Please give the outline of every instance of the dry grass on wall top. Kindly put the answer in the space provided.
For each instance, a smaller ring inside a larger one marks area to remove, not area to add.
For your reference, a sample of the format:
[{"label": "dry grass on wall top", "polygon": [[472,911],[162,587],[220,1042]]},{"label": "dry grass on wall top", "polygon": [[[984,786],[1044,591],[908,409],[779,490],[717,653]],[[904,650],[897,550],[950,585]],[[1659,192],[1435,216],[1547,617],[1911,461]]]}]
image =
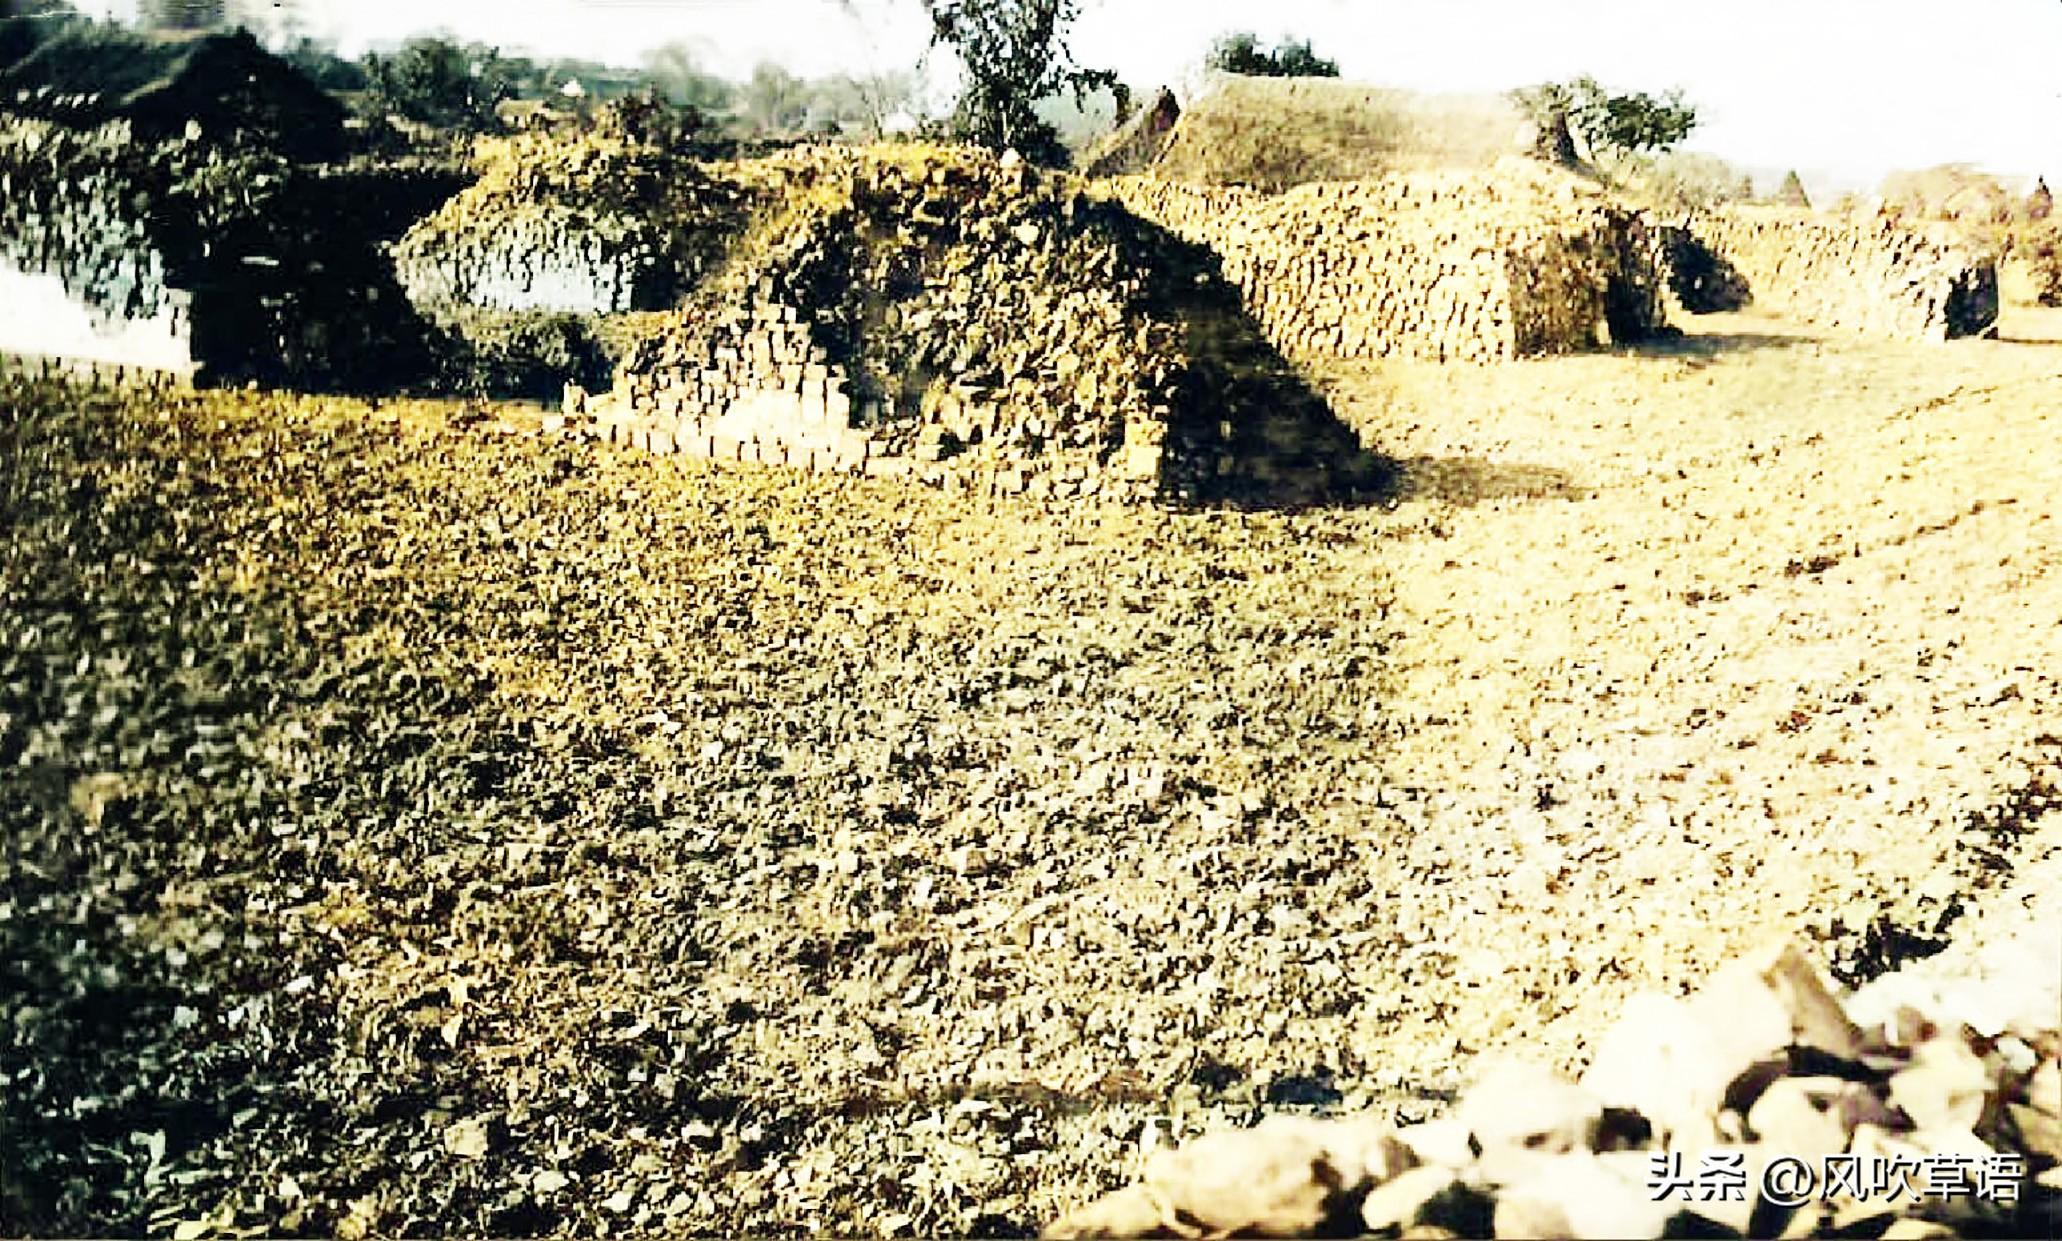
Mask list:
[{"label": "dry grass on wall top", "polygon": [[1322,79],[1262,79],[1226,76],[1217,80],[1183,112],[1155,169],[1159,175],[1202,184],[1238,184],[1274,191],[1313,181],[1354,180],[1406,169],[1436,167],[1484,167],[1527,150],[1532,130],[1514,107],[1495,96],[1427,95]]},{"label": "dry grass on wall top", "polygon": [[508,309],[588,309],[584,304],[556,305],[551,294],[534,289],[540,271],[566,267],[586,275],[584,296],[558,295],[558,302],[600,302],[599,310],[657,310],[674,300],[721,256],[731,235],[741,227],[750,191],[734,180],[660,149],[590,133],[572,139],[541,134],[480,138],[471,157],[479,180],[414,227],[394,249],[397,266],[417,301],[489,305]]}]

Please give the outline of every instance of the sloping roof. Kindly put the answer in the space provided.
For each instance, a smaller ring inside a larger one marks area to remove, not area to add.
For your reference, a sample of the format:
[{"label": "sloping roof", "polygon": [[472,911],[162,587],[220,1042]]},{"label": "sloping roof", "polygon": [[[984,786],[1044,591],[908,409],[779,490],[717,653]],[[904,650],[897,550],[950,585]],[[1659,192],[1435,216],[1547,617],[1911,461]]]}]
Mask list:
[{"label": "sloping roof", "polygon": [[66,24],[0,72],[0,107],[73,127],[90,127],[127,118],[141,136],[181,132],[193,121],[208,135],[257,134],[269,148],[296,158],[326,158],[343,150],[343,106],[289,64],[263,49],[247,32],[193,36],[148,36],[99,23]]},{"label": "sloping roof", "polygon": [[1083,167],[1090,177],[1122,175],[1144,171],[1159,159],[1181,114],[1181,110],[1171,90],[1162,86],[1150,102],[1093,147]]}]

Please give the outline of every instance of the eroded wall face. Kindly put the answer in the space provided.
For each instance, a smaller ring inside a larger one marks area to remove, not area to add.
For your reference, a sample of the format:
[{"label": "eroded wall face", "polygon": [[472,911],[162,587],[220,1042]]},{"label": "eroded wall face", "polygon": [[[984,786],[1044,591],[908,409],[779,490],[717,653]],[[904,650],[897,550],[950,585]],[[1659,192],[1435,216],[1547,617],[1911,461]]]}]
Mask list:
[{"label": "eroded wall face", "polygon": [[24,127],[0,137],[0,352],[80,359],[110,365],[190,372],[193,367],[191,297],[169,285],[164,254],[151,242],[133,185],[110,170],[87,170],[59,176],[41,161],[47,150],[39,127]]},{"label": "eroded wall face", "polygon": [[64,294],[55,303],[48,284],[31,281],[20,289],[59,315],[54,323],[18,308],[0,310],[0,349],[31,353],[62,345],[62,355],[153,368],[183,348],[183,368],[197,383],[257,382],[320,391],[382,391],[426,382],[440,365],[438,337],[409,307],[378,245],[426,194],[406,172],[290,165],[273,154],[188,139],[141,141],[122,123],[81,131],[26,119],[0,117],[0,253],[21,277],[55,277]]},{"label": "eroded wall face", "polygon": [[649,247],[635,242],[616,242],[586,227],[566,212],[532,217],[504,228],[398,248],[395,270],[411,301],[424,309],[465,306],[495,311],[602,315],[654,308],[662,301],[664,278]]},{"label": "eroded wall face", "polygon": [[194,366],[183,301],[166,297],[153,315],[109,315],[90,298],[69,287],[57,272],[25,270],[11,257],[0,257],[0,353],[81,360],[113,366],[190,374]]},{"label": "eroded wall face", "polygon": [[972,151],[797,152],[752,170],[752,176],[795,183],[790,210],[764,216],[721,276],[629,352],[612,392],[573,403],[591,433],[659,451],[905,475],[944,487],[1052,497],[1091,496],[1308,503],[1372,486],[1374,468],[1354,436],[1261,337],[1207,252],[1060,177],[1050,178]]},{"label": "eroded wall face", "polygon": [[1557,188],[1551,193],[1501,192],[1490,178],[1468,175],[1418,174],[1302,187],[1277,196],[1235,187],[1202,187],[1148,177],[1115,178],[1109,191],[1130,209],[1215,252],[1271,341],[1286,353],[1352,358],[1406,357],[1438,361],[1485,362],[1578,349],[1613,339],[1636,339],[1664,323],[1659,284],[1638,218],[1598,197]]},{"label": "eroded wall face", "polygon": [[[1940,236],[1884,220],[1863,221],[1782,208],[1733,208],[1694,214],[1675,226],[1700,254],[1704,282],[1770,312],[1822,326],[1871,335],[1913,340],[1939,340],[1981,334],[1994,325],[1999,307],[1995,263]],[[1685,286],[1680,269],[1674,283]]]}]

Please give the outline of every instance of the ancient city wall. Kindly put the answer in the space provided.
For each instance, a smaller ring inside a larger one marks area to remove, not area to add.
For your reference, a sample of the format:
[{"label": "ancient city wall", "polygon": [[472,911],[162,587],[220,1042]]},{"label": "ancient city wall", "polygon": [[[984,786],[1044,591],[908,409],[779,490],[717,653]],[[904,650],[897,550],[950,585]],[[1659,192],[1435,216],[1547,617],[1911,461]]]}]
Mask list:
[{"label": "ancient city wall", "polygon": [[[1995,322],[1999,304],[1995,264],[1941,234],[1880,219],[1865,221],[1775,207],[1738,207],[1693,214],[1676,225],[1672,247],[1679,255],[1704,250],[1695,260],[1705,273],[1702,286],[1677,273],[1671,281],[1689,308],[1723,308],[1743,297],[1757,307],[1806,322],[1867,334],[1915,340],[1939,340],[1985,333]],[[1687,269],[1679,257],[1670,266],[1679,274]]]},{"label": "ancient city wall", "polygon": [[773,212],[740,244],[737,260],[673,325],[634,350],[611,400],[596,402],[601,433],[649,448],[912,476],[937,485],[1047,494],[1151,492],[1159,457],[1147,448],[1143,397],[1128,370],[1167,345],[1164,339],[1082,353],[1065,338],[1092,324],[1122,323],[1126,290],[1110,263],[1095,271],[1037,257],[1063,227],[1058,199],[1032,191],[1029,172],[966,156],[916,165],[820,152],[775,160],[750,174],[786,181],[791,209]]},{"label": "ancient city wall", "polygon": [[[183,369],[192,366],[191,294],[169,284],[164,251],[153,243],[133,197],[134,184],[113,160],[78,159],[81,148],[68,132],[40,122],[13,120],[0,127],[0,315],[0,350],[19,354],[75,356],[105,362]],[[51,176],[51,167],[68,167],[71,175]]]},{"label": "ancient city wall", "polygon": [[1147,177],[1116,178],[1106,183],[1109,192],[1133,211],[1215,251],[1271,340],[1284,351],[1352,358],[1397,357],[1482,362],[1577,349],[1612,339],[1637,339],[1661,327],[1660,282],[1640,219],[1590,190],[1545,174],[1422,174],[1307,185],[1274,196],[1238,187],[1204,187]]}]

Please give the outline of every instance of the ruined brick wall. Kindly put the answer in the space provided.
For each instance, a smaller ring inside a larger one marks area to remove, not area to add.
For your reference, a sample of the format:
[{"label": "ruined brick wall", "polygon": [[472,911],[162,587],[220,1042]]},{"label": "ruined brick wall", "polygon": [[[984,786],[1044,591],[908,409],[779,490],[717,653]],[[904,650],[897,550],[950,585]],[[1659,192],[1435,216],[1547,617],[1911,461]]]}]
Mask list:
[{"label": "ruined brick wall", "polygon": [[784,207],[741,243],[739,258],[673,325],[634,352],[612,402],[600,403],[604,432],[654,448],[913,476],[940,485],[1065,494],[1152,489],[1158,455],[1139,451],[1149,434],[1126,419],[1145,412],[1133,369],[1168,343],[1129,341],[1084,358],[1064,339],[1092,322],[1122,323],[1126,287],[1059,260],[1067,206],[1062,196],[1034,192],[1031,173],[962,155],[917,163],[816,150],[777,158],[747,174],[781,182]]},{"label": "ruined brick wall", "polygon": [[[1061,179],[971,152],[916,148],[885,153],[823,149],[790,153],[740,171],[742,177],[781,182],[778,204],[738,243],[723,273],[698,290],[686,308],[632,351],[612,392],[585,403],[593,433],[652,449],[903,474],[940,486],[1038,495],[1207,496],[1252,490],[1325,492],[1364,464],[1357,442],[1308,391],[1299,391],[1239,313],[1235,292],[1213,279],[1194,247]],[[1216,340],[1205,357],[1190,346]]]},{"label": "ruined brick wall", "polygon": [[[411,176],[291,164],[271,153],[178,138],[139,144],[126,121],[79,131],[24,118],[0,118],[0,255],[18,288],[47,290],[54,279],[66,307],[90,317],[97,330],[79,347],[98,360],[160,366],[190,365],[199,382],[262,382],[313,389],[385,389],[419,381],[435,371],[438,347],[428,327],[412,314],[378,246],[387,220],[424,195]],[[44,352],[32,343],[39,324],[16,304],[0,317],[0,350]],[[128,356],[150,325],[150,357]]]},{"label": "ruined brick wall", "polygon": [[1203,187],[1142,176],[1107,181],[1107,191],[1134,211],[1214,250],[1268,335],[1284,351],[1350,358],[1401,357],[1482,362],[1582,348],[1607,339],[1638,339],[1664,324],[1659,281],[1639,217],[1572,180],[1529,170],[1497,173],[1422,173],[1306,185],[1275,196],[1237,187]]},{"label": "ruined brick wall", "polygon": [[[74,311],[83,324],[62,351],[95,360],[173,367],[192,364],[191,295],[169,283],[165,254],[150,238],[144,213],[137,209],[133,182],[114,161],[79,157],[93,148],[71,132],[41,122],[14,118],[0,124],[0,262],[9,294],[0,313],[0,350],[38,354],[58,352],[47,333],[55,312]],[[55,291],[39,287],[54,280]],[[61,298],[68,306],[47,304]]]},{"label": "ruined brick wall", "polygon": [[1866,334],[1914,340],[1938,340],[1985,333],[1996,321],[1998,301],[1995,263],[1944,234],[1883,219],[1863,220],[1774,207],[1734,207],[1695,213],[1676,223],[1678,248],[1686,238],[1705,251],[1721,285],[1736,286],[1754,306],[1805,322]]}]

